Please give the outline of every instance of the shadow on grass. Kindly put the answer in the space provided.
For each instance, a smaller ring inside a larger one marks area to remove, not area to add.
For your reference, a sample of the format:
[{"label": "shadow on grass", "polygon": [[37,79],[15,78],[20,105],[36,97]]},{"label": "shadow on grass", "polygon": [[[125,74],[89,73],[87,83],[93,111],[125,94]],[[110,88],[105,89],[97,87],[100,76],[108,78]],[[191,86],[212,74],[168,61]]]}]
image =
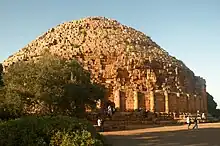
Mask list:
[{"label": "shadow on grass", "polygon": [[205,129],[191,130],[183,130],[173,131],[153,132],[147,132],[138,134],[128,135],[123,135],[125,136],[119,135],[109,135],[105,137],[107,138],[109,143],[111,142],[113,146],[220,146],[220,128],[203,128]]}]

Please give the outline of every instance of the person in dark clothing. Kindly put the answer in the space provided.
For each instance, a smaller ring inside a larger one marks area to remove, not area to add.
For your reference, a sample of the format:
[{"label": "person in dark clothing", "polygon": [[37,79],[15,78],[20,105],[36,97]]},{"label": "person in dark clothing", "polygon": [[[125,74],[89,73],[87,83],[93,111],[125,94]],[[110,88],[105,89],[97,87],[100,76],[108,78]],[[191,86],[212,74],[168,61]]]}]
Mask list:
[{"label": "person in dark clothing", "polygon": [[196,116],[194,120],[194,125],[193,129],[198,129],[198,120]]}]

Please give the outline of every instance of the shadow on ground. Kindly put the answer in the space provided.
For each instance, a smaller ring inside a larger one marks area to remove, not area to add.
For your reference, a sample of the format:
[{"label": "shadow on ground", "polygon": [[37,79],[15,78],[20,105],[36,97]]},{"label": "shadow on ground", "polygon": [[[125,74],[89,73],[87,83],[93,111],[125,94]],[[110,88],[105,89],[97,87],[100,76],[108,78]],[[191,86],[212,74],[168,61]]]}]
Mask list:
[{"label": "shadow on ground", "polygon": [[109,129],[109,126],[105,126],[104,130],[105,132],[120,131],[125,131],[125,130],[127,131],[134,130],[149,128],[157,128],[161,127],[174,126],[181,126],[185,124],[183,123],[177,123],[173,124],[162,124],[146,125],[143,124],[139,125],[122,125],[119,129],[119,126],[116,126],[116,128],[113,128]]},{"label": "shadow on ground", "polygon": [[220,146],[220,128],[203,128],[205,129],[191,130],[185,130],[173,131],[153,132],[147,132],[138,134],[128,135],[123,135],[125,136],[119,135],[108,135],[107,137],[108,141],[112,143],[113,145],[114,146]]}]

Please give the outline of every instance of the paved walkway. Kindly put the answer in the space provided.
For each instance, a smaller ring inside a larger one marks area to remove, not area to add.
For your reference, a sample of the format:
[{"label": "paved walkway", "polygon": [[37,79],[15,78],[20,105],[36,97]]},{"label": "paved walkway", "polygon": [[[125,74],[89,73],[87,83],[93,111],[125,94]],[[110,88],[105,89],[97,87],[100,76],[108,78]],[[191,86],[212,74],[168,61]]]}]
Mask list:
[{"label": "paved walkway", "polygon": [[108,141],[114,145],[112,146],[220,146],[220,123],[207,123],[205,124],[199,124],[199,129],[197,130],[187,130],[187,125],[181,126],[168,126],[162,127],[148,128],[135,130],[123,131],[105,132],[101,134],[103,134],[107,137]]}]

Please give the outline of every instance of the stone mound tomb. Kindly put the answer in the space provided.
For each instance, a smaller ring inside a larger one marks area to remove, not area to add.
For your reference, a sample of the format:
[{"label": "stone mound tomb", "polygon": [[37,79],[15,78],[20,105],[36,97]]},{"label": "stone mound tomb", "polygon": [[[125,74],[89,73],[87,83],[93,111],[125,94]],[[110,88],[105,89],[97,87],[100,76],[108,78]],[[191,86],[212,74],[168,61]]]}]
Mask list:
[{"label": "stone mound tomb", "polygon": [[85,69],[90,71],[92,76],[92,81],[105,85],[108,91],[105,98],[114,102],[116,106],[121,111],[131,111],[140,108],[154,112],[171,113],[194,113],[198,110],[202,112],[207,112],[206,82],[203,78],[194,75],[194,73],[181,61],[172,56],[143,33],[132,28],[121,24],[117,21],[103,17],[89,17],[83,19],[64,23],[50,29],[45,33],[11,56],[3,62],[5,72],[9,66],[19,61],[27,61],[39,58],[46,49],[51,53],[52,53],[70,60],[74,58],[80,62]]}]

